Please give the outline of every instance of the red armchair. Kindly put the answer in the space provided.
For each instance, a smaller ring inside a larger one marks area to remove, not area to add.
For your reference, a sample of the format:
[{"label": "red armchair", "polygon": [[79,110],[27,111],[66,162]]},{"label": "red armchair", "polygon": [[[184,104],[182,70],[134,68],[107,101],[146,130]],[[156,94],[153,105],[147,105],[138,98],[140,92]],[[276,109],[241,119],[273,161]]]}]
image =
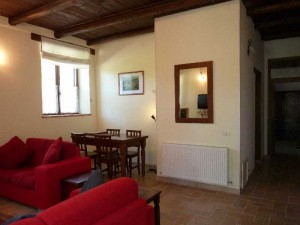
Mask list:
[{"label": "red armchair", "polygon": [[56,140],[37,138],[29,138],[26,142],[26,147],[29,152],[31,152],[31,156],[24,165],[14,168],[0,168],[0,196],[6,197],[19,202],[41,209],[45,209],[60,202],[61,200],[61,181],[66,178],[74,175],[90,171],[91,167],[91,162],[89,157],[80,157],[80,150],[72,142],[62,142],[62,144],[59,161],[47,164],[43,164],[43,160],[49,148]]},{"label": "red armchair", "polygon": [[132,179],[123,177],[111,181],[73,197],[67,200],[45,210],[40,213],[34,218],[24,219],[13,224],[16,225],[54,225],[58,224],[63,225],[125,225],[154,225],[154,211],[152,206],[146,204],[145,200],[138,197],[138,184]]}]

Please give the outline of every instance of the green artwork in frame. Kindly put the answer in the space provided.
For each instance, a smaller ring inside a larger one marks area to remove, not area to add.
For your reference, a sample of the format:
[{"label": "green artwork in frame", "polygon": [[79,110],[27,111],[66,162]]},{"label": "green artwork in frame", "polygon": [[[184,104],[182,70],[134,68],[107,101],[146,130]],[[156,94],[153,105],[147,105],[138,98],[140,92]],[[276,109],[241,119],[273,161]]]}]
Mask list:
[{"label": "green artwork in frame", "polygon": [[140,95],[144,94],[144,72],[142,71],[136,71],[132,72],[129,72],[119,73],[119,95]]}]

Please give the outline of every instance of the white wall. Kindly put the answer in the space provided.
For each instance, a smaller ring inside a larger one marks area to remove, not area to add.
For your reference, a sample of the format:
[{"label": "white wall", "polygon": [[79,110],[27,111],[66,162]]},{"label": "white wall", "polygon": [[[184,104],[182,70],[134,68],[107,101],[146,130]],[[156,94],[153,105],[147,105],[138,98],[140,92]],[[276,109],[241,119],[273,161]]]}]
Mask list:
[{"label": "white wall", "polygon": [[[161,157],[161,145],[164,143],[176,143],[191,144],[211,146],[222,146],[230,148],[230,167],[229,176],[233,183],[232,188],[239,189],[240,138],[240,65],[239,61],[240,53],[240,36],[239,32],[240,28],[239,17],[240,7],[238,0],[193,10],[159,18],[155,22],[156,58],[156,64],[157,74],[156,78],[157,96],[157,125],[158,175],[160,174],[162,162]],[[213,60],[214,110],[214,123],[210,124],[193,123],[189,124],[185,123],[175,123],[175,106],[174,65],[179,64],[198,62]],[[229,131],[231,136],[223,136],[224,131]]]},{"label": "white wall", "polygon": [[264,44],[264,71],[265,75],[264,80],[264,88],[265,86],[264,93],[265,106],[264,113],[264,129],[264,137],[266,141],[265,140],[264,146],[265,154],[267,154],[268,145],[267,147],[268,131],[267,121],[268,119],[268,88],[267,90],[268,84],[268,59],[280,58],[289,57],[300,56],[300,37],[294,37],[296,38],[277,39],[279,40],[266,41]]},{"label": "white wall", "polygon": [[[241,92],[240,93],[240,118],[241,122],[240,127],[240,139],[241,159],[241,163],[248,159],[249,164],[249,168],[252,172],[255,166],[255,78],[254,67],[263,73],[263,43],[258,32],[254,28],[253,23],[250,17],[246,16],[246,10],[243,4],[241,4],[240,13],[240,80],[241,84],[240,85]],[[249,57],[247,53],[249,39],[252,39],[252,44],[253,50],[250,50]]]},{"label": "white wall", "polygon": [[[96,46],[97,50],[97,92],[98,120],[98,126],[99,130],[104,130],[107,128],[114,128],[121,129],[121,133],[125,133],[126,129],[135,129],[142,130],[142,134],[148,135],[146,150],[146,164],[155,164],[156,160],[156,125],[155,120],[151,119],[151,115],[156,115],[155,100],[156,96],[155,83],[155,45],[154,34],[146,34],[142,35],[118,40],[102,44]],[[137,95],[119,96],[118,91],[118,73],[133,71],[144,71],[144,95]]]},{"label": "white wall", "polygon": [[[41,35],[46,35],[52,38],[52,32],[29,25],[19,25],[15,27],[8,26],[7,18],[0,17],[0,55],[2,55],[2,63],[0,60],[0,123],[0,145],[8,141],[12,136],[16,135],[24,140],[29,137],[37,137],[56,138],[60,136],[67,140],[70,140],[70,132],[75,130],[80,131],[97,127],[95,104],[92,104],[92,111],[93,115],[76,117],[42,118],[41,66],[40,53],[40,43],[36,41],[31,41],[30,32],[34,32]],[[92,99],[95,95],[94,92],[96,88],[92,87]],[[71,38],[65,40],[77,41]],[[83,44],[78,41],[76,43]]]}]

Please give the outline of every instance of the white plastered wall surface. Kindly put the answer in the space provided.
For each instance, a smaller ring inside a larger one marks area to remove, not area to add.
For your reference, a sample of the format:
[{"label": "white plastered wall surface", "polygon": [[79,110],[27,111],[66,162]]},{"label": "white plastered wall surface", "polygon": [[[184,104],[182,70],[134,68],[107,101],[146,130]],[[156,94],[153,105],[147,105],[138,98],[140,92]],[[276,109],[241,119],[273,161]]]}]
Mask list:
[{"label": "white plastered wall surface", "polygon": [[[156,101],[155,72],[155,45],[154,34],[152,33],[113,41],[101,44],[96,46],[97,52],[97,68],[96,72],[98,116],[98,127],[100,131],[109,128],[121,129],[121,133],[125,133],[126,129],[132,129],[141,130],[143,135],[147,135],[146,146],[146,164],[152,165],[156,164],[156,123],[151,117],[151,115],[156,116],[156,109],[155,105]],[[119,95],[118,74],[132,71],[143,71],[144,75],[144,94],[140,95]]]},{"label": "white plastered wall surface", "polygon": [[[229,155],[229,178],[232,183],[230,187],[239,190],[240,139],[240,64],[239,60],[240,54],[240,36],[239,32],[240,20],[240,4],[238,0],[228,2],[172,15],[156,19],[155,24],[156,56],[156,63],[157,77],[156,81],[157,91],[157,125],[158,175],[160,174],[162,162],[161,157],[161,147],[163,143],[173,143],[228,147],[230,152]],[[199,62],[213,60],[214,110],[214,123],[210,124],[198,124],[175,123],[174,74],[174,65],[179,64]]]},{"label": "white plastered wall surface", "polygon": [[[241,157],[240,155],[241,166],[247,166],[248,161],[248,168],[246,168],[246,174],[244,174],[244,179],[248,179],[245,177],[250,174],[255,167],[255,77],[254,68],[258,69],[263,75],[263,42],[261,39],[259,32],[255,30],[251,18],[246,15],[246,9],[242,3],[240,6],[240,62],[241,90],[240,94],[241,110],[241,126],[240,131],[241,135],[240,140]],[[248,55],[248,41],[250,40],[251,44]]]},{"label": "white plastered wall surface", "polygon": [[[90,73],[91,85],[92,115],[87,116],[73,117],[42,118],[42,101],[41,78],[41,66],[40,43],[36,41],[31,40],[31,32],[48,37],[53,37],[53,32],[48,30],[26,24],[14,26],[9,25],[6,18],[0,16],[0,52],[2,60],[0,67],[0,88],[1,92],[0,99],[1,104],[0,113],[0,122],[1,126],[0,133],[0,144],[7,142],[12,136],[16,135],[24,140],[29,137],[58,138],[60,135],[65,140],[70,140],[70,131],[83,131],[91,129],[97,130],[96,116],[95,97],[94,77],[93,66]],[[66,38],[62,40],[74,43],[84,45],[84,41],[74,38]]]}]

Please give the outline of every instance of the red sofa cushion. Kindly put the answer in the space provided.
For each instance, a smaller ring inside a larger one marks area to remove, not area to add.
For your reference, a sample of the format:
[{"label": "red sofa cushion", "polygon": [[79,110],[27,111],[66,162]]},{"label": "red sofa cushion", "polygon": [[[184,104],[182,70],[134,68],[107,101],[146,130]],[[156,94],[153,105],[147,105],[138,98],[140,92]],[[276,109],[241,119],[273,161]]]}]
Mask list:
[{"label": "red sofa cushion", "polygon": [[31,166],[36,166],[41,165],[47,150],[51,144],[47,145],[47,140],[49,139],[39,138],[28,138],[26,141],[26,143],[27,147],[31,149],[34,153],[30,160],[28,164]]},{"label": "red sofa cushion", "polygon": [[27,168],[29,167],[25,168],[11,169],[0,169],[0,181],[3,182],[7,183],[11,183],[11,179],[14,175],[18,173],[23,172],[33,171],[35,169],[33,168]]},{"label": "red sofa cushion", "polygon": [[[68,159],[72,158],[76,156],[80,156],[80,150],[74,143],[66,141],[64,141],[62,145],[62,153],[61,155],[62,159]],[[76,148],[76,151],[74,151],[74,148]]]},{"label": "red sofa cushion", "polygon": [[34,170],[28,170],[30,171],[26,171],[18,172],[12,175],[11,179],[11,183],[24,188],[29,189],[34,189],[35,181],[35,175]]},{"label": "red sofa cushion", "polygon": [[62,139],[61,137],[56,140],[56,141],[51,144],[46,153],[43,160],[42,164],[46,164],[58,162],[60,160],[60,156],[62,148]]},{"label": "red sofa cushion", "polygon": [[114,212],[93,224],[94,225],[110,225],[114,224],[131,225],[144,225],[151,224],[146,220],[148,219],[147,215],[148,211],[147,209],[147,205],[144,199],[137,199],[124,207]]},{"label": "red sofa cushion", "polygon": [[11,139],[5,144],[0,147],[0,168],[2,168],[13,169],[18,167],[25,163],[26,160],[31,156],[32,152],[27,148],[25,144],[21,139],[16,136]]},{"label": "red sofa cushion", "polygon": [[[28,138],[26,141],[26,146],[34,152],[30,160],[27,164],[30,166],[37,166],[41,165],[43,161],[47,151],[52,144],[52,143],[56,141],[52,139],[36,138]],[[61,159],[63,160],[72,158],[76,156],[80,156],[80,149],[73,143],[65,141],[62,142],[62,146]],[[76,151],[74,151],[74,148],[76,148]]]}]

